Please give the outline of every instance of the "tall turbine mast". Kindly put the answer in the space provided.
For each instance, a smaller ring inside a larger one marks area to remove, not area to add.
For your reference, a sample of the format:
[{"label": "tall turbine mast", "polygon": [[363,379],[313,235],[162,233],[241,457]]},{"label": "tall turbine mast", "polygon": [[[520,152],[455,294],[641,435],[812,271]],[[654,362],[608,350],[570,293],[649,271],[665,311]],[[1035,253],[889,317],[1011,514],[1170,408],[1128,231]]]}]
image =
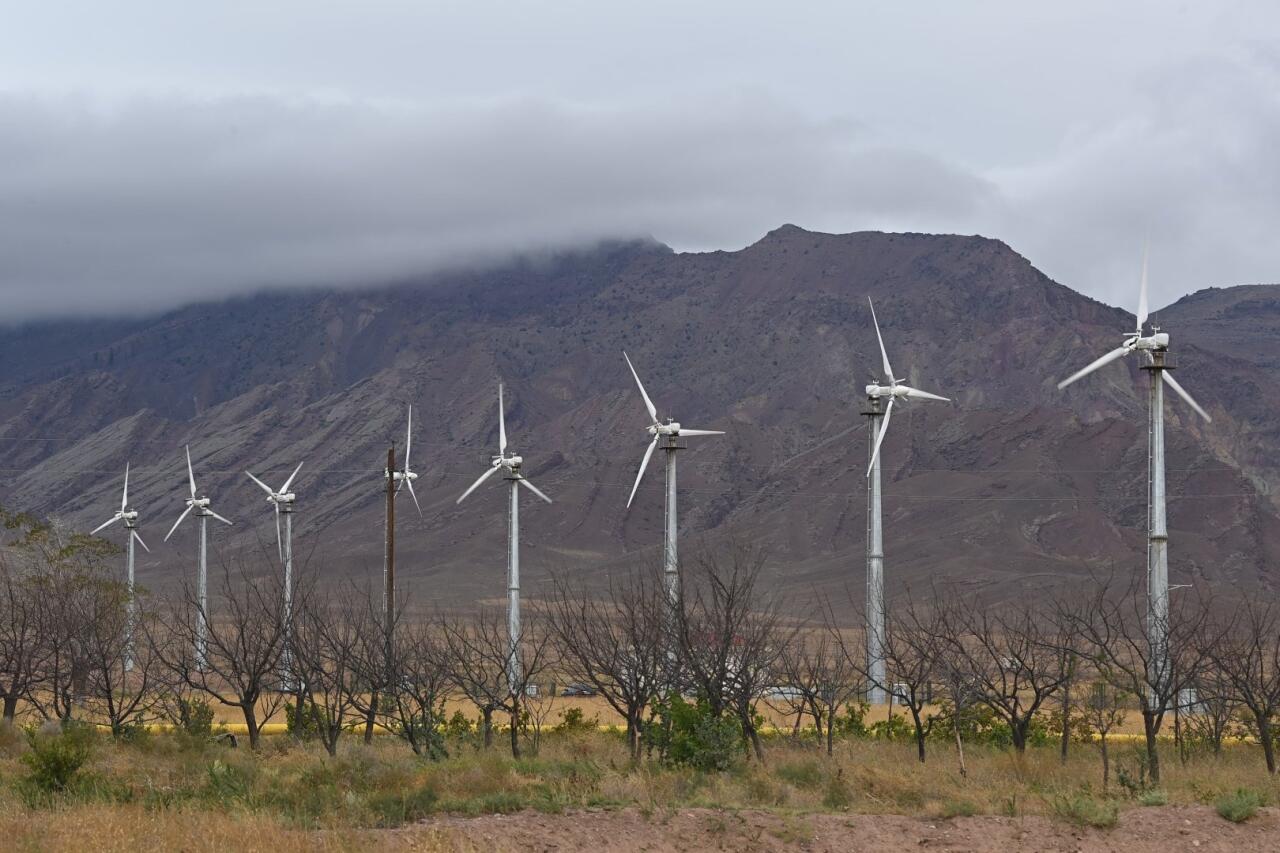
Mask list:
[{"label": "tall turbine mast", "polygon": [[408,409],[404,465],[402,469],[397,469],[394,442],[389,446],[384,474],[386,481],[386,511],[384,577],[384,624],[389,632],[394,619],[395,609],[395,579],[394,568],[395,546],[395,499],[401,488],[407,486],[419,514],[421,509],[412,483],[419,475],[410,469],[410,457],[412,433],[412,404]]},{"label": "tall turbine mast", "polygon": [[1147,677],[1149,698],[1155,701],[1159,686],[1170,677],[1168,654],[1168,535],[1166,509],[1163,392],[1166,384],[1208,423],[1212,418],[1169,373],[1175,367],[1168,353],[1170,336],[1155,327],[1149,337],[1144,331],[1148,316],[1147,253],[1144,246],[1138,307],[1135,330],[1127,335],[1123,344],[1057,384],[1060,390],[1107,364],[1133,352],[1145,357],[1139,368],[1149,373],[1149,421],[1148,444],[1149,460],[1147,586],[1148,590],[1147,633],[1149,656]]},{"label": "tall turbine mast", "polygon": [[543,501],[551,504],[552,500],[521,474],[522,456],[507,453],[508,445],[505,424],[503,386],[499,384],[499,454],[491,458],[490,467],[455,501],[458,505],[498,470],[504,470],[509,489],[508,504],[508,555],[507,578],[508,600],[508,638],[507,673],[509,690],[515,697],[523,678],[519,652],[522,633],[520,609],[519,547],[519,526],[518,507],[519,487],[523,486]]},{"label": "tall turbine mast", "polygon": [[680,436],[699,436],[724,435],[723,431],[717,431],[685,428],[670,418],[664,423],[659,420],[657,409],[645,390],[632,363],[624,350],[623,355],[637,385],[651,422],[646,430],[652,439],[644,455],[626,506],[631,506],[644,473],[655,448],[661,447],[665,453],[665,484],[663,562],[663,583],[668,605],[674,612],[679,600],[679,575],[677,547],[678,524],[677,509],[677,474],[676,453],[685,447],[679,442]]},{"label": "tall turbine mast", "polygon": [[[245,472],[250,479],[266,492],[268,502],[273,504],[279,557],[283,569],[284,599],[283,604],[286,642],[283,651],[282,669],[290,685],[294,687],[292,652],[288,641],[292,636],[292,562],[292,517],[296,495],[289,489],[304,463],[300,462],[279,490],[273,490],[250,472]],[[283,515],[283,535],[280,527]]]},{"label": "tall turbine mast", "polygon": [[128,491],[129,465],[127,462],[125,471],[121,505],[119,510],[108,520],[93,530],[89,535],[94,535],[117,521],[123,521],[127,532],[126,552],[127,580],[127,630],[124,671],[131,671],[134,665],[133,646],[133,639],[136,621],[135,581],[135,557],[134,544],[136,540],[149,554],[149,549],[137,532],[138,512],[128,507]]},{"label": "tall turbine mast", "polygon": [[[880,449],[890,422],[895,400],[919,399],[949,402],[947,398],[904,385],[896,379],[890,364],[872,302],[868,299],[881,355],[884,385],[874,382],[866,386],[869,409],[862,413],[870,419],[869,448],[870,458],[867,474],[868,500],[867,555],[866,632],[868,679],[868,701],[872,704],[885,704],[885,626],[883,530],[881,496],[881,472]],[[881,399],[888,401],[881,412]]]},{"label": "tall turbine mast", "polygon": [[197,667],[202,670],[206,668],[207,658],[208,617],[207,570],[207,526],[208,518],[212,517],[228,525],[232,525],[231,521],[213,511],[207,497],[197,497],[197,491],[188,445],[186,449],[186,459],[189,479],[190,495],[186,500],[186,508],[166,535],[164,541],[168,540],[187,516],[194,510],[200,521],[197,591],[198,601],[197,628],[195,640],[195,653]]}]

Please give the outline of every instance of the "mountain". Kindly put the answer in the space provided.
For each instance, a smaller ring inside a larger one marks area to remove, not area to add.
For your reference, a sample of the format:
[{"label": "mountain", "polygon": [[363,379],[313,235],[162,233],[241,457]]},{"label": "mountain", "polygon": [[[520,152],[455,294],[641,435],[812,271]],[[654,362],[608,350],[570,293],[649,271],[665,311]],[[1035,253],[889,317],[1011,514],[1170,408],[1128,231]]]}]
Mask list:
[{"label": "mountain", "polygon": [[[918,403],[898,408],[885,447],[886,574],[891,585],[956,579],[997,596],[1080,579],[1095,571],[1142,571],[1145,550],[1146,378],[1135,358],[1122,360],[1059,393],[1055,381],[1115,345],[1133,317],[1054,283],[1002,242],[979,237],[870,233],[826,235],[784,225],[742,251],[679,254],[650,241],[611,244],[370,290],[285,292],[189,307],[153,318],[36,324],[0,332],[0,504],[50,514],[86,530],[110,514],[126,460],[134,464],[131,485],[153,555],[139,565],[143,583],[162,584],[192,569],[195,528],[159,542],[179,511],[186,486],[182,447],[189,442],[200,486],[237,525],[212,531],[216,549],[254,553],[274,536],[268,505],[243,470],[277,482],[302,459],[295,549],[331,576],[375,577],[381,568],[382,469],[389,441],[403,445],[406,404],[413,403],[421,519],[405,495],[398,504],[398,576],[417,599],[456,603],[502,595],[505,539],[503,489],[487,486],[459,508],[454,501],[497,447],[496,384],[507,383],[509,432],[531,478],[557,501],[551,507],[530,502],[522,516],[526,589],[552,570],[572,571],[594,584],[621,565],[658,559],[662,510],[660,466],[651,469],[629,513],[624,504],[646,442],[645,412],[619,351],[627,349],[663,415],[728,435],[692,440],[681,458],[682,553],[729,536],[765,543],[779,584],[828,592],[841,607],[858,606],[864,581],[866,428],[863,387],[879,362],[866,296],[874,298],[892,361],[910,384],[953,397],[954,404]],[[1167,403],[1172,581],[1270,589],[1280,545],[1280,426],[1280,285],[1201,290],[1152,315],[1172,333],[1179,379],[1215,417],[1203,424],[1176,398]]]}]

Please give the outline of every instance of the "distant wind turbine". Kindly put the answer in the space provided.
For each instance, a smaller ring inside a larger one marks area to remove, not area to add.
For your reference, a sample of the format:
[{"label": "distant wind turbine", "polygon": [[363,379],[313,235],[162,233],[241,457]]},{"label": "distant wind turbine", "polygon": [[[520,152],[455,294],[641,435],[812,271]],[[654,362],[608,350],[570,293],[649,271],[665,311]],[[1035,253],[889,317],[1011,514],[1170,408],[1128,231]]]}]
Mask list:
[{"label": "distant wind turbine", "polygon": [[519,487],[523,486],[543,501],[551,504],[552,500],[521,474],[522,457],[513,453],[508,456],[503,397],[503,386],[499,384],[499,454],[493,457],[490,466],[457,500],[458,505],[498,470],[504,470],[509,489],[508,534],[508,665],[507,669],[509,690],[514,694],[518,690],[522,677],[519,649],[521,634],[519,562],[519,528],[518,507]]},{"label": "distant wind turbine", "polygon": [[412,483],[419,475],[410,468],[410,457],[412,433],[412,404],[408,408],[408,418],[404,462],[402,470],[397,468],[394,443],[388,449],[386,466],[383,471],[386,484],[384,581],[384,616],[387,629],[393,624],[395,609],[395,499],[401,488],[407,486],[420,516],[422,511]]},{"label": "distant wind turbine", "polygon": [[231,522],[211,509],[211,501],[206,497],[198,497],[188,444],[186,448],[186,459],[189,479],[190,495],[186,500],[186,508],[166,535],[164,541],[168,540],[187,516],[194,510],[200,521],[198,580],[198,615],[196,642],[196,665],[203,670],[207,662],[208,610],[207,577],[207,520],[211,517],[231,526]]},{"label": "distant wind turbine", "polygon": [[[296,495],[289,489],[304,463],[300,462],[279,490],[273,490],[251,472],[245,472],[250,479],[266,492],[268,502],[272,504],[274,509],[278,551],[284,577],[283,601],[286,630],[285,637],[291,637],[292,599],[292,517]],[[286,675],[292,676],[292,659],[291,650],[286,642],[283,657],[283,668]],[[282,536],[281,523],[282,515],[284,520]]]},{"label": "distant wind turbine", "polygon": [[133,670],[133,634],[136,617],[135,590],[135,541],[149,553],[149,549],[137,531],[138,511],[128,508],[128,493],[129,465],[127,462],[120,509],[108,520],[93,530],[90,535],[94,535],[118,521],[123,521],[127,532],[126,556],[127,572],[127,605],[128,609],[127,626],[128,635],[126,644],[125,671]]},{"label": "distant wind turbine", "polygon": [[677,474],[676,453],[685,447],[678,442],[681,436],[699,436],[724,435],[723,431],[718,431],[686,428],[670,418],[664,423],[659,420],[657,409],[645,390],[627,354],[623,352],[624,357],[638,387],[651,422],[645,429],[653,438],[643,456],[637,476],[627,503],[630,507],[654,450],[660,446],[666,452],[663,569],[664,587],[669,606],[673,607],[678,603],[679,589],[677,542],[678,527],[677,508]]},{"label": "distant wind turbine", "polygon": [[[948,398],[913,388],[898,381],[891,367],[871,299],[867,297],[881,353],[884,385],[874,382],[865,387],[870,409],[864,413],[870,420],[870,460],[867,472],[868,490],[867,587],[866,605],[868,674],[869,678],[868,700],[872,705],[885,703],[885,627],[883,530],[881,496],[881,471],[880,450],[891,419],[895,401],[913,399],[950,402]],[[884,411],[880,410],[881,399],[888,399]]]},{"label": "distant wind turbine", "polygon": [[1061,389],[1133,351],[1146,355],[1141,369],[1150,373],[1149,410],[1149,491],[1147,576],[1148,592],[1147,626],[1149,651],[1148,683],[1155,686],[1168,677],[1168,536],[1166,510],[1163,388],[1166,384],[1208,423],[1212,418],[1169,373],[1175,367],[1168,355],[1170,336],[1153,325],[1153,334],[1146,336],[1144,330],[1148,315],[1147,253],[1144,247],[1135,330],[1127,335],[1121,345],[1060,382],[1057,387]]}]

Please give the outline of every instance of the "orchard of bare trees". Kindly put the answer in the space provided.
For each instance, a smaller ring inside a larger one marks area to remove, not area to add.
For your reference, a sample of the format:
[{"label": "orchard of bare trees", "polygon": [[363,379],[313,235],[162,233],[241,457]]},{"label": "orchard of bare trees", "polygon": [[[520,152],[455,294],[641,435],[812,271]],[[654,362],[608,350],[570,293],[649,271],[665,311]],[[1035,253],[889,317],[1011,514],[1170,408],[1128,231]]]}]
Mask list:
[{"label": "orchard of bare trees", "polygon": [[[1280,711],[1280,608],[1256,598],[1226,609],[1187,589],[1169,607],[1166,656],[1151,655],[1144,588],[1108,577],[1028,601],[985,602],[943,587],[898,595],[890,601],[884,640],[885,684],[869,684],[862,629],[839,614],[861,611],[861,601],[833,602],[787,590],[768,573],[765,555],[744,546],[705,553],[683,567],[680,599],[668,601],[655,570],[639,566],[594,589],[566,576],[554,576],[533,598],[520,635],[512,642],[503,613],[488,609],[446,614],[406,601],[387,619],[380,592],[301,573],[286,612],[278,568],[268,560],[222,565],[213,575],[209,614],[189,586],[131,597],[108,565],[112,547],[91,537],[62,537],[51,526],[23,516],[6,516],[10,537],[0,569],[0,692],[4,721],[90,721],[118,736],[162,722],[185,728],[214,713],[243,724],[249,747],[257,748],[266,722],[284,718],[294,736],[313,739],[334,755],[342,738],[358,741],[389,733],[426,759],[444,756],[446,729],[467,726],[481,749],[534,750],[551,701],[564,692],[590,695],[624,738],[632,762],[655,760],[713,769],[735,761],[768,761],[771,738],[807,739],[829,755],[840,737],[874,735],[907,739],[919,761],[953,761],[965,773],[965,747],[975,741],[1003,743],[1015,754],[1057,737],[1064,753],[1083,739],[1097,742],[1104,787],[1112,778],[1109,745],[1126,725],[1142,733],[1143,773],[1158,783],[1163,761],[1196,743],[1215,751],[1232,738],[1257,745],[1259,760],[1274,775],[1277,716]],[[863,703],[871,686],[891,697],[887,716]],[[201,621],[209,625],[202,654],[197,653]]]}]

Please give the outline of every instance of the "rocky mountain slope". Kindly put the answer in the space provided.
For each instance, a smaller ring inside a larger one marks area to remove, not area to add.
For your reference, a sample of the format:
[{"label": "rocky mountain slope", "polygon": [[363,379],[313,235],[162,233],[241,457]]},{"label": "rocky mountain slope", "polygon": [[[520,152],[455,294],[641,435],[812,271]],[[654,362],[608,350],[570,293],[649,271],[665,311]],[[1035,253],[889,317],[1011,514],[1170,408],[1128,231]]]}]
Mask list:
[{"label": "rocky mountain slope", "polygon": [[[0,332],[0,504],[42,512],[87,529],[113,510],[126,460],[134,465],[131,486],[153,554],[140,565],[144,583],[165,583],[193,567],[194,527],[161,544],[185,493],[182,446],[189,442],[200,485],[238,525],[213,532],[217,550],[254,554],[274,536],[268,504],[242,471],[281,481],[300,459],[297,550],[327,574],[360,577],[381,571],[382,465],[389,441],[403,445],[406,405],[415,405],[414,456],[422,518],[405,495],[399,502],[399,574],[414,597],[451,603],[502,595],[505,539],[503,489],[490,484],[460,507],[453,502],[497,448],[496,387],[500,377],[508,387],[508,430],[529,474],[557,503],[527,504],[522,516],[528,589],[559,568],[597,583],[618,566],[657,559],[662,519],[661,468],[651,469],[630,512],[624,506],[645,442],[645,412],[620,353],[627,349],[661,411],[690,426],[726,430],[725,437],[693,439],[681,457],[683,552],[733,536],[767,543],[778,583],[860,600],[864,578],[866,429],[862,388],[879,362],[866,296],[874,298],[894,366],[911,384],[953,397],[954,404],[917,403],[898,409],[884,449],[887,574],[892,585],[950,577],[1002,596],[1079,578],[1092,571],[1141,571],[1145,549],[1146,375],[1128,358],[1059,393],[1054,382],[1116,344],[1133,317],[1052,282],[1002,242],[976,237],[867,233],[825,236],[785,225],[742,251],[679,255],[653,243],[618,244],[376,290],[285,293],[186,308],[155,318],[40,324]],[[1175,399],[1167,403],[1172,581],[1212,582],[1231,589],[1271,584],[1280,545],[1280,504],[1273,493],[1280,469],[1280,285],[1203,290],[1153,314],[1172,335],[1181,381],[1215,417],[1205,425]]]}]

